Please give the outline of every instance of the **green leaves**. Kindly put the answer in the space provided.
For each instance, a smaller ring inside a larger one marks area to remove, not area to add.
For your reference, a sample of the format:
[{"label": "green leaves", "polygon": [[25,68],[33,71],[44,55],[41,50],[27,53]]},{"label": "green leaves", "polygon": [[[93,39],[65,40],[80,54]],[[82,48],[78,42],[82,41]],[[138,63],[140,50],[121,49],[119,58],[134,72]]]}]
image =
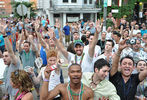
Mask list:
[{"label": "green leaves", "polygon": [[[127,20],[130,21],[132,18],[133,12],[135,5],[136,0],[128,0],[128,3],[127,4],[123,4],[123,2],[121,7],[118,7],[118,5],[112,5],[111,7],[107,7],[107,15],[110,11],[111,12],[112,9],[117,9],[120,11],[117,13],[113,13],[113,17],[116,18],[120,19],[121,18],[125,15],[127,16]],[[102,8],[102,12],[100,12],[100,15],[102,18],[103,14],[103,6]]]}]

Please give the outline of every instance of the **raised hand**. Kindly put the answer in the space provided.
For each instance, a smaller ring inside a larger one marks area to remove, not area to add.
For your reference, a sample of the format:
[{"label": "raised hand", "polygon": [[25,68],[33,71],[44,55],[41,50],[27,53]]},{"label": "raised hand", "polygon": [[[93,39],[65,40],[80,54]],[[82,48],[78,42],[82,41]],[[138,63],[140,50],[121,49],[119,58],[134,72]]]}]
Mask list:
[{"label": "raised hand", "polygon": [[125,39],[123,40],[119,43],[119,48],[117,48],[121,51],[125,48],[129,46],[126,44],[127,39]]},{"label": "raised hand", "polygon": [[56,23],[55,26],[56,27],[59,29],[61,28],[61,24],[60,23]]},{"label": "raised hand", "polygon": [[40,26],[38,22],[35,22],[35,31],[37,32]]},{"label": "raised hand", "polygon": [[101,31],[102,25],[99,19],[96,21],[96,28],[95,26],[96,30],[96,32],[98,35]]},{"label": "raised hand", "polygon": [[109,100],[108,96],[107,98],[103,96],[101,100]]},{"label": "raised hand", "polygon": [[45,78],[49,79],[51,72],[51,70],[49,66],[47,66],[44,71]]},{"label": "raised hand", "polygon": [[52,28],[48,28],[48,33],[49,31],[48,35],[51,37],[49,38],[54,38],[54,30]]}]

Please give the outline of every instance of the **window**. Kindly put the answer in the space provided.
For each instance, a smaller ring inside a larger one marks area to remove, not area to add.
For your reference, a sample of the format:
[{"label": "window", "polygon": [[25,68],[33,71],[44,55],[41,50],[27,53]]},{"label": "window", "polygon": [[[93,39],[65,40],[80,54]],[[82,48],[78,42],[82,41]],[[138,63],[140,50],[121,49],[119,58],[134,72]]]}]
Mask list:
[{"label": "window", "polygon": [[89,4],[92,4],[92,0],[89,0]]},{"label": "window", "polygon": [[84,4],[87,4],[87,0],[84,0]]},{"label": "window", "polygon": [[63,0],[63,3],[68,3],[68,0]]},{"label": "window", "polygon": [[76,3],[78,1],[76,0],[71,0],[72,3]]}]

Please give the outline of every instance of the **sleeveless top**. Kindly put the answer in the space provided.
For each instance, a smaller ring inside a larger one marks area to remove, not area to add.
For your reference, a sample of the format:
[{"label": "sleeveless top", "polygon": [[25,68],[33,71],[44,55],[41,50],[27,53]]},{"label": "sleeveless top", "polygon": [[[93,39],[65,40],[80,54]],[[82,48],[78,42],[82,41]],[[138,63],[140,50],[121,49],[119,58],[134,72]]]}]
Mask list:
[{"label": "sleeveless top", "polygon": [[14,100],[21,100],[22,98],[26,93],[26,92],[19,93],[19,90],[18,90],[15,97],[16,99]]}]

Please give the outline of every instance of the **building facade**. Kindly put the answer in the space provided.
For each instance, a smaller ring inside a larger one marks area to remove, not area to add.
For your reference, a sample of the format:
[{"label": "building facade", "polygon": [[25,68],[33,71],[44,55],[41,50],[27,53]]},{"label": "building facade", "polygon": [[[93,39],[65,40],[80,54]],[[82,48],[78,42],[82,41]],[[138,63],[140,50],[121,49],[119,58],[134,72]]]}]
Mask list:
[{"label": "building facade", "polygon": [[0,0],[0,17],[4,16],[9,15],[12,13],[11,0]]},{"label": "building facade", "polygon": [[47,16],[49,18],[51,26],[52,25],[54,25],[56,17],[57,18],[58,18],[62,24],[64,26],[66,22],[73,22],[77,21],[81,19],[84,19],[85,21],[89,20],[96,21],[97,19],[97,12],[98,14],[101,10],[101,8],[98,8],[96,5],[96,0],[38,0],[38,7],[39,11],[38,14],[40,16]]}]

